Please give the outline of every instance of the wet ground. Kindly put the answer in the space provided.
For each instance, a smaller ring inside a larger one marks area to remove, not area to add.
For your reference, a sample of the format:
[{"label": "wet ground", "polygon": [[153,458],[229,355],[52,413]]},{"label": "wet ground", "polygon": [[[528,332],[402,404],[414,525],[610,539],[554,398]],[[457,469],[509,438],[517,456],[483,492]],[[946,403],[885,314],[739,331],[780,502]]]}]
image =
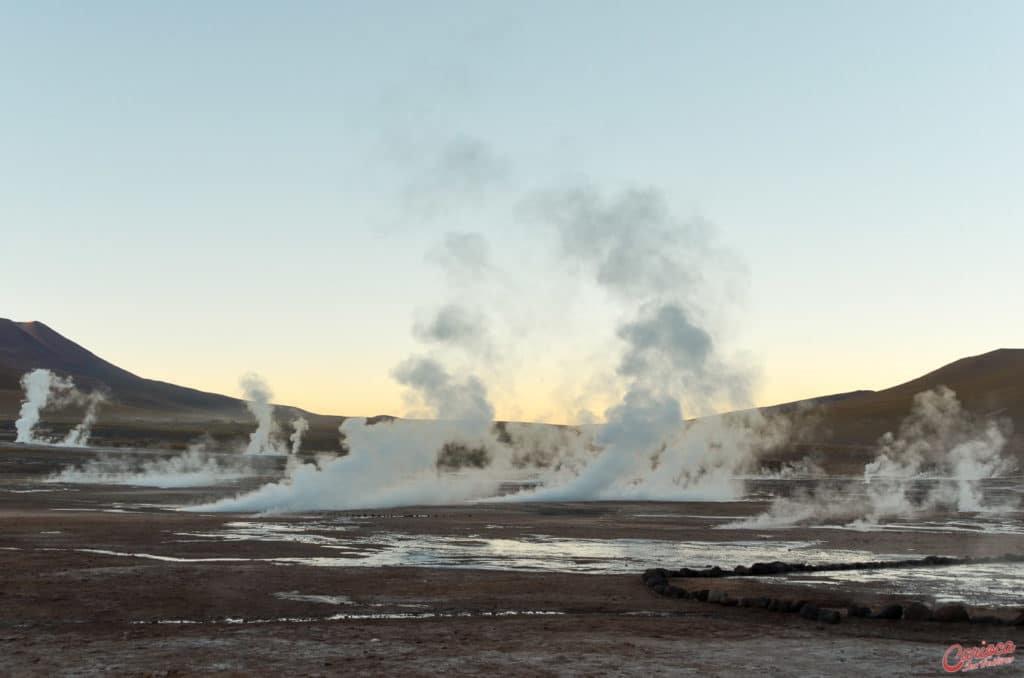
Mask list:
[{"label": "wet ground", "polygon": [[[764,510],[770,495],[787,492],[793,481],[753,481],[745,501],[712,503],[625,502],[613,503],[469,505],[284,516],[198,514],[175,510],[255,486],[280,472],[280,463],[267,461],[255,477],[236,478],[221,486],[164,488],[42,482],[65,466],[90,460],[92,451],[0,447],[0,668],[5,675],[193,675],[354,675],[512,672],[516,675],[744,675],[939,674],[941,654],[949,644],[1024,639],[1019,628],[847,619],[833,627],[759,610],[721,607],[654,596],[639,581],[645,567],[731,566],[769,560],[810,563],[939,555],[966,556],[1024,553],[1024,522],[1020,513],[931,515],[911,522],[892,521],[870,531],[842,525],[761,530],[737,529],[729,525]],[[715,583],[736,593],[797,596],[827,604],[961,600],[976,610],[1010,617],[1024,605],[1024,573],[1020,565],[992,564],[955,567],[821,573]],[[1020,485],[1010,481],[996,492],[1019,493]]]}]

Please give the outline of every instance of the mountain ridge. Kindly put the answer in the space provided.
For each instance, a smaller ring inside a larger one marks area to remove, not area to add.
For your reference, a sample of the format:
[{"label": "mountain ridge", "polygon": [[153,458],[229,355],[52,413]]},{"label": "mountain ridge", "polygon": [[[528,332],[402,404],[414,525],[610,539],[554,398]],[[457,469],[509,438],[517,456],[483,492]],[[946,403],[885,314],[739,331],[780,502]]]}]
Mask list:
[{"label": "mountain ridge", "polygon": [[[61,375],[70,375],[83,390],[103,389],[110,395],[111,407],[105,410],[112,419],[139,421],[148,417],[168,421],[252,421],[242,399],[141,377],[103,359],[40,321],[20,322],[0,318],[0,418],[15,418],[21,398],[20,377],[33,368],[48,368]],[[894,430],[909,411],[915,394],[944,385],[954,390],[967,409],[981,415],[997,416],[1011,421],[1016,431],[1024,431],[1024,349],[1003,348],[959,359],[916,378],[882,390],[856,390],[758,408],[766,412],[790,413],[813,408],[817,419],[814,444],[837,447],[873,444],[885,431]],[[278,405],[280,417],[301,414],[318,423],[327,436],[345,417],[313,414],[295,407]],[[1024,446],[1024,436],[1016,434],[1014,445]]]}]

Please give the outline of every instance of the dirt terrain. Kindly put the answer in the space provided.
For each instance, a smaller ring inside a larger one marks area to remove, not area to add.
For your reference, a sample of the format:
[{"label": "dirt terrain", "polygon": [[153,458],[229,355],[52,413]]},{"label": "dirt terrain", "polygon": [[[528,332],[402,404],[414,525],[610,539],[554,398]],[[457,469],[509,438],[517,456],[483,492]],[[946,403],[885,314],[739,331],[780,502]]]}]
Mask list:
[{"label": "dirt terrain", "polygon": [[[761,609],[731,608],[653,595],[635,573],[604,574],[516,569],[513,552],[506,570],[499,567],[360,566],[362,557],[387,547],[373,545],[375,536],[400,534],[409,539],[432,535],[460,542],[498,531],[506,544],[538,535],[561,538],[728,542],[759,537],[748,532],[710,528],[725,515],[747,516],[762,507],[756,502],[705,504],[657,503],[476,505],[265,518],[224,514],[204,515],[171,509],[236,491],[239,487],[173,490],[83,485],[74,487],[40,484],[43,477],[91,452],[6,446],[0,449],[0,637],[4,675],[409,675],[510,673],[516,675],[933,675],[941,673],[941,655],[950,644],[1024,639],[1021,627],[852,619],[831,626]],[[967,555],[1024,551],[1020,535],[974,533],[955,538],[933,532],[891,533],[796,529],[773,532],[772,539],[818,541],[833,549],[870,549],[877,553]],[[773,589],[838,607],[853,598],[871,604],[901,599],[898,590],[805,589],[791,583],[731,580],[720,584],[735,594],[772,595]],[[252,539],[209,539],[241,521],[269,528],[271,535]],[[336,525],[358,548],[342,550],[322,525]],[[303,539],[276,538],[303,525]],[[690,563],[649,562],[647,566],[682,566]],[[313,564],[333,555],[328,567]],[[1009,618],[1016,610],[994,610]],[[990,670],[1010,675],[1012,667]]]}]

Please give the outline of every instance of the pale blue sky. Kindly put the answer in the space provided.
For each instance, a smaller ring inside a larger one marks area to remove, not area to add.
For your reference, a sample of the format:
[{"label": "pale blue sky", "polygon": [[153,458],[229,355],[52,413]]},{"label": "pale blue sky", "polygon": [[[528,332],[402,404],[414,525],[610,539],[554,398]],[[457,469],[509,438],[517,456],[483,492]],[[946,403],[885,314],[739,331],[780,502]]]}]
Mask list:
[{"label": "pale blue sky", "polygon": [[[529,190],[586,182],[613,192],[629,186],[656,186],[681,216],[708,219],[749,268],[749,288],[722,331],[725,347],[748,354],[761,368],[758,403],[896,383],[964,355],[1023,344],[1024,169],[1023,4],[1018,2],[295,2],[0,3],[0,223],[4,260],[0,270],[0,316],[42,320],[115,362],[148,376],[236,394],[238,374],[255,369],[268,377],[280,400],[325,412],[369,414],[403,408],[387,372],[417,345],[408,331],[417,312],[446,298],[444,282],[424,255],[448,229],[480,230],[505,252],[531,259],[536,243],[511,206]],[[565,420],[556,400],[587,381],[518,346],[503,375],[489,374],[500,416]],[[494,174],[477,191],[450,185],[438,160],[455,144],[483,149]],[[564,351],[615,328],[579,311],[580,324],[560,328]],[[543,271],[524,281],[508,268],[511,288],[544,289]],[[579,352],[600,351],[603,336]]]}]

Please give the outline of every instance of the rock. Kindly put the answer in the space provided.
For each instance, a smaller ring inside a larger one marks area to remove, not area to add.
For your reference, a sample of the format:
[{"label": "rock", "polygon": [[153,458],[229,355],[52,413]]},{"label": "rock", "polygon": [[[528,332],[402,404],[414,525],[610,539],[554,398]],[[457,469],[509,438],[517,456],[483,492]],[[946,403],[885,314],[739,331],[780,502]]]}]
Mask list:
[{"label": "rock", "polygon": [[923,563],[930,565],[949,565],[954,563],[955,559],[950,558],[946,557],[936,556],[928,556],[923,559]]},{"label": "rock", "polygon": [[750,573],[756,576],[780,574],[789,572],[791,568],[788,564],[780,561],[774,561],[770,563],[755,563],[750,569]]},{"label": "rock", "polygon": [[895,620],[901,619],[903,612],[902,606],[893,604],[884,607],[877,613],[870,618],[876,619]]},{"label": "rock", "polygon": [[802,608],[808,601],[802,600],[797,600],[795,601],[791,601],[787,610],[786,611],[790,613],[799,613]]},{"label": "rock", "polygon": [[709,593],[706,599],[708,603],[717,603],[721,601],[726,595],[724,591],[713,590],[709,592]]},{"label": "rock", "polygon": [[817,621],[829,624],[838,624],[841,618],[840,614],[837,610],[829,609],[818,610]]},{"label": "rock", "polygon": [[750,568],[740,565],[735,567],[733,571],[734,575],[741,576],[745,576],[750,574]]},{"label": "rock", "polygon": [[970,620],[969,615],[964,605],[957,603],[938,606],[934,611],[932,619],[939,622],[966,622]]},{"label": "rock", "polygon": [[856,605],[848,607],[847,613],[849,617],[863,618],[867,618],[871,616],[871,612],[870,608],[862,606],[857,606]]},{"label": "rock", "polygon": [[776,599],[772,599],[769,604],[767,609],[771,611],[782,612],[788,612],[791,601],[785,600]]},{"label": "rock", "polygon": [[1021,612],[1016,618],[1009,622],[1011,624],[1017,626],[1024,626],[1024,612]]},{"label": "rock", "polygon": [[686,592],[682,589],[673,585],[668,585],[663,594],[669,597],[678,599],[684,597]]},{"label": "rock", "polygon": [[813,621],[817,621],[819,612],[818,607],[812,603],[805,603],[799,612],[800,616]]},{"label": "rock", "polygon": [[909,621],[929,621],[932,616],[932,610],[927,605],[917,602],[913,602],[906,606],[903,612],[903,619]]},{"label": "rock", "polygon": [[658,594],[664,594],[667,589],[669,585],[668,585],[666,580],[658,580],[650,585],[651,590]]},{"label": "rock", "polygon": [[696,591],[696,592],[692,594],[693,598],[702,601],[707,601],[710,591],[706,589]]},{"label": "rock", "polygon": [[737,599],[731,597],[726,594],[718,603],[723,606],[730,607],[736,606],[738,602]]},{"label": "rock", "polygon": [[647,583],[661,579],[667,579],[669,575],[669,572],[663,568],[647,569],[642,575],[642,580]]}]

